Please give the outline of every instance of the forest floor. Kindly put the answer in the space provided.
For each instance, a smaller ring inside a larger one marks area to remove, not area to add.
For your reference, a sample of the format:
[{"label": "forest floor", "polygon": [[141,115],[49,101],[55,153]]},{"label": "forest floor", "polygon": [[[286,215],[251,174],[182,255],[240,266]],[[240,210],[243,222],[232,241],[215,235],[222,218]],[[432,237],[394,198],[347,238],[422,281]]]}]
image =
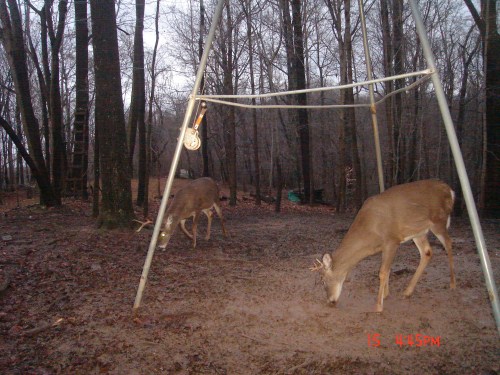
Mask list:
[{"label": "forest floor", "polygon": [[[318,275],[309,270],[315,259],[336,247],[352,222],[353,214],[339,215],[329,206],[303,206],[285,202],[282,213],[276,214],[266,202],[258,208],[248,196],[241,194],[237,207],[229,207],[226,200],[222,204],[229,236],[223,237],[218,218],[214,219],[211,239],[207,241],[200,234],[196,250],[180,231],[176,232],[166,250],[155,252],[138,317],[133,317],[132,308],[152,232],[146,228],[139,233],[126,230],[105,231],[96,229],[90,203],[66,199],[62,208],[46,209],[34,204],[17,208],[0,205],[0,374],[10,374],[386,374],[500,374],[500,343],[471,229],[467,219],[453,218],[450,233],[453,240],[457,288],[450,291],[448,263],[444,249],[433,238],[434,255],[412,297],[406,300],[401,296],[419,261],[418,251],[413,244],[402,244],[392,268],[390,296],[385,300],[383,314],[373,313],[378,286],[379,255],[361,262],[348,277],[337,307],[329,306]],[[483,220],[482,224],[497,286],[500,274],[500,221]],[[198,232],[204,234],[206,219],[202,219]],[[152,207],[153,215],[158,206],[157,200]]]}]

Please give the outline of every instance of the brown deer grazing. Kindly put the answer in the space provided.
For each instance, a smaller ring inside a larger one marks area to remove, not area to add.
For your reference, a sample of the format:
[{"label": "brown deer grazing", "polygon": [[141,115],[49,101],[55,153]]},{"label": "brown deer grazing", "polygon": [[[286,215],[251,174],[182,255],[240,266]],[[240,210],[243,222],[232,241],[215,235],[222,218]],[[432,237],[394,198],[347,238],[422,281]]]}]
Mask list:
[{"label": "brown deer grazing", "polygon": [[452,251],[452,242],[447,232],[450,222],[450,214],[452,210],[454,201],[454,193],[448,185],[438,180],[423,180],[393,187],[380,194],[366,200],[337,250],[331,254],[324,254],[322,261],[316,260],[317,264],[310,270],[321,272],[329,303],[336,303],[340,296],[344,280],[350,271],[363,259],[371,255],[382,252],[382,262],[379,273],[380,284],[375,311],[383,312],[383,300],[389,295],[389,281],[390,269],[397,250],[400,244],[412,239],[420,252],[420,262],[404,294],[407,297],[411,296],[418,281],[432,256],[432,250],[427,238],[427,234],[430,230],[444,246],[448,256],[450,271],[450,287],[455,289],[455,280]]},{"label": "brown deer grazing", "polygon": [[[213,214],[211,208],[213,207],[221,220],[221,224],[224,235],[226,235],[222,213],[219,203],[219,189],[216,183],[211,178],[203,177],[190,182],[184,187],[177,191],[170,205],[167,209],[163,221],[163,228],[159,235],[158,242],[159,247],[163,249],[166,247],[174,231],[179,223],[182,230],[189,238],[193,240],[193,248],[197,247],[196,246],[197,226],[201,211],[207,216],[208,220],[206,240],[210,238],[211,223]],[[189,217],[193,217],[192,233],[191,235],[185,227],[185,222]]]}]

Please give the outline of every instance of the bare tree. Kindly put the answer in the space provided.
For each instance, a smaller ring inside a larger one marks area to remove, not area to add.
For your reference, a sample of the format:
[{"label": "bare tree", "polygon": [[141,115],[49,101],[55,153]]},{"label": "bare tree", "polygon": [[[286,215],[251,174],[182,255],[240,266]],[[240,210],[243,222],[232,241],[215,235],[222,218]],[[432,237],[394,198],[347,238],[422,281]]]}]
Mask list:
[{"label": "bare tree", "polygon": [[[236,144],[235,113],[235,107],[230,106],[225,110],[224,133],[224,140],[228,177],[230,192],[230,198],[229,202],[233,207],[237,202],[237,181]],[[234,62],[233,49],[233,31],[232,16],[230,2],[226,1],[226,26],[224,36],[224,41],[221,45],[221,62],[223,73],[223,87],[224,93],[230,95],[234,94],[233,77]]]},{"label": "bare tree", "polygon": [[46,13],[47,28],[51,47],[50,50],[50,64],[51,70],[50,75],[49,94],[50,92],[49,108],[51,127],[52,151],[52,181],[56,197],[59,201],[63,188],[67,157],[66,158],[65,142],[63,130],[63,119],[60,86],[60,67],[59,54],[63,39],[67,9],[67,0],[60,0],[58,7],[58,18],[57,27],[54,27],[52,19],[52,8],[54,0],[45,0],[44,9]]},{"label": "bare tree", "polygon": [[75,0],[74,4],[75,12],[75,29],[76,51],[76,78],[75,82],[76,98],[74,117],[74,143],[72,165],[68,182],[68,190],[76,196],[80,196],[84,199],[88,198],[87,186],[89,135],[89,121],[88,117],[89,113],[88,60],[88,33],[87,10],[87,0]]},{"label": "bare tree", "polygon": [[40,191],[40,202],[48,206],[53,206],[60,205],[60,197],[57,197],[50,182],[50,178],[46,166],[41,146],[38,121],[33,110],[27,61],[20,12],[16,0],[8,0],[8,8],[5,0],[0,0],[1,41],[7,55],[10,68],[12,73],[16,94],[16,98],[20,111],[24,130],[28,140],[28,146],[30,155],[32,156],[33,162],[30,166],[33,174],[37,181]]},{"label": "bare tree", "polygon": [[132,88],[128,130],[129,132],[129,143],[130,165],[132,170],[137,130],[139,137],[139,157],[137,205],[142,206],[144,203],[145,187],[145,183],[147,171],[146,158],[146,139],[145,116],[145,85],[144,62],[144,46],[143,39],[145,0],[136,0],[136,23],[134,37],[134,42],[132,84]]},{"label": "bare tree", "polygon": [[[210,176],[209,169],[209,161],[208,138],[208,127],[207,114],[205,114],[202,119],[201,126],[201,152],[202,156],[203,170],[202,175],[206,177]],[[200,24],[198,44],[198,57],[201,62],[203,52],[204,45],[205,25],[205,10],[204,1],[200,0]],[[205,87],[205,76],[203,75],[200,85],[200,90],[202,94]]]},{"label": "bare tree", "polygon": [[[301,5],[300,0],[280,0],[284,28],[283,29],[287,54],[288,80],[290,90],[301,90],[306,88],[306,81],[302,24]],[[301,153],[301,161],[304,196],[305,200],[312,203],[313,199],[312,178],[311,180],[310,139],[308,113],[306,109],[301,108],[292,111],[291,115],[292,121],[297,130]],[[305,93],[295,94],[294,104],[301,105],[307,105],[307,96]]]},{"label": "bare tree", "polygon": [[146,174],[144,190],[144,196],[143,213],[144,217],[148,217],[149,203],[149,182],[151,174],[152,160],[152,131],[154,114],[153,113],[153,104],[155,96],[156,82],[157,73],[156,70],[156,63],[159,38],[159,32],[160,0],[157,0],[156,4],[155,23],[155,42],[152,54],[151,68],[151,86],[148,107],[148,114],[146,126],[146,160],[147,158],[146,166],[147,170]]},{"label": "bare tree", "polygon": [[494,217],[500,217],[500,194],[498,194],[498,187],[500,183],[500,78],[499,70],[500,64],[500,35],[498,31],[497,8],[497,2],[494,0],[487,0],[481,1],[481,15],[477,10],[471,0],[464,0],[471,13],[480,32],[483,43],[483,53],[485,64],[486,118],[486,133],[487,138],[486,155],[486,171],[484,180],[484,212]]},{"label": "bare tree", "polygon": [[102,185],[102,199],[98,225],[105,228],[129,227],[134,216],[131,193],[129,160],[127,150],[126,132],[122,96],[116,22],[115,5],[113,0],[90,0],[94,56],[95,86],[96,93],[95,104],[95,124],[99,139],[100,163],[100,169]]},{"label": "bare tree", "polygon": [[[245,0],[245,4],[243,4],[243,11],[245,12],[246,20],[248,46],[249,62],[250,87],[252,96],[256,94],[256,90],[254,68],[254,44],[253,40],[252,9],[252,0]],[[259,143],[259,136],[257,120],[257,114],[256,109],[252,109],[251,114],[253,133],[253,145],[254,167],[255,189],[256,205],[261,205],[260,177]],[[256,99],[252,97],[252,105],[256,105]]]}]

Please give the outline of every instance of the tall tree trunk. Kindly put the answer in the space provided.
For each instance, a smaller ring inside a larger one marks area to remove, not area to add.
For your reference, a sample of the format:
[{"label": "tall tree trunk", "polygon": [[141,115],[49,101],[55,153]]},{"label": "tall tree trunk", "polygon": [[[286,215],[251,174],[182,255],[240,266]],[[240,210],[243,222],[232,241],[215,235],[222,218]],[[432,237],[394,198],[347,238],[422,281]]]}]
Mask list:
[{"label": "tall tree trunk", "polygon": [[57,199],[50,181],[42,151],[38,122],[33,109],[30,88],[26,54],[20,14],[16,0],[8,0],[9,7],[7,8],[6,0],[0,0],[0,19],[2,23],[3,33],[1,40],[7,55],[10,68],[16,90],[16,99],[21,113],[21,117],[25,134],[28,140],[28,146],[30,154],[33,160],[32,166],[36,167],[36,171],[32,171],[33,174],[37,173],[37,180],[40,191],[40,203],[49,206],[55,206],[60,204],[60,200]]},{"label": "tall tree trunk", "polygon": [[472,15],[480,31],[483,43],[483,52],[485,64],[486,126],[486,165],[484,189],[484,206],[483,210],[485,214],[496,218],[500,217],[500,194],[498,194],[500,187],[500,73],[500,35],[498,31],[496,1],[494,0],[483,0],[481,3],[481,17],[470,0],[464,0]]},{"label": "tall tree trunk", "polygon": [[44,7],[38,13],[40,17],[40,27],[42,63],[44,85],[39,85],[45,88],[45,102],[46,108],[42,107],[42,116],[45,144],[45,158],[48,172],[50,177],[52,175],[51,170],[52,167],[51,162],[52,158],[51,137],[51,125],[49,120],[50,104],[50,78],[51,74],[49,61],[48,32],[47,19],[46,21],[47,14]]},{"label": "tall tree trunk", "polygon": [[[16,180],[16,184],[21,185],[25,185],[24,166],[22,155],[19,153],[17,153],[16,164],[16,171],[17,175]],[[21,139],[21,142],[23,142],[23,137],[21,121],[19,108],[16,105],[16,132],[17,136]],[[23,145],[24,147],[24,142]]]},{"label": "tall tree trunk", "polygon": [[[409,141],[407,166],[408,172],[407,180],[418,180],[417,176],[418,176],[417,170],[419,169],[418,156],[417,148],[419,143],[419,134],[418,129],[420,121],[419,122],[420,108],[420,89],[416,87],[413,91],[413,116],[412,127]],[[413,57],[412,70],[416,72],[419,67],[420,55],[421,48],[419,39],[417,39],[417,45],[415,54]],[[416,82],[417,77],[412,78],[412,83]]]},{"label": "tall tree trunk", "polygon": [[160,0],[157,0],[156,4],[155,25],[155,43],[153,51],[151,66],[151,85],[149,101],[146,134],[146,155],[147,163],[146,161],[147,170],[146,174],[144,195],[143,216],[147,218],[149,207],[149,182],[151,174],[152,162],[152,146],[151,142],[153,121],[153,104],[155,95],[156,81],[156,62],[159,39],[159,20]]},{"label": "tall tree trunk", "polygon": [[[304,186],[304,197],[309,203],[313,203],[314,199],[311,174],[310,133],[307,109],[297,109],[297,130],[298,130],[301,153],[302,174]],[[302,90],[306,88],[306,78],[304,52],[304,40],[302,27],[301,0],[291,0],[292,12],[293,39],[294,53],[294,62],[295,67],[294,71],[296,84],[295,89]],[[301,105],[307,105],[307,93],[296,94],[296,104]]]},{"label": "tall tree trunk", "polygon": [[75,0],[75,30],[76,52],[76,69],[75,88],[76,92],[74,120],[74,143],[72,165],[70,177],[71,184],[69,188],[75,196],[81,196],[84,200],[88,198],[87,186],[89,135],[88,108],[89,98],[88,75],[88,33],[87,10],[87,0]]},{"label": "tall tree trunk", "polygon": [[62,43],[64,29],[67,11],[67,1],[63,0],[59,0],[58,13],[58,20],[57,29],[55,29],[52,20],[52,8],[53,0],[45,0],[45,10],[51,48],[50,59],[51,59],[50,92],[49,109],[51,125],[52,153],[52,169],[51,167],[53,187],[56,199],[60,200],[64,182],[65,160],[66,160],[65,151],[65,144],[63,130],[63,121],[62,106],[60,88],[60,69],[59,54]]},{"label": "tall tree trunk", "polygon": [[[338,195],[336,205],[337,211],[344,212],[346,208],[346,201],[347,179],[346,171],[348,167],[346,151],[346,139],[349,123],[347,109],[340,108],[339,112],[340,124],[338,128],[339,162],[340,167],[339,180]],[[344,85],[347,81],[347,52],[343,35],[342,15],[342,2],[339,0],[325,0],[328,9],[332,20],[332,30],[337,40],[340,55],[339,57],[340,83]],[[347,89],[340,90],[340,103],[346,103]]]},{"label": "tall tree trunk", "polygon": [[[284,36],[287,56],[288,84],[291,91],[306,88],[303,44],[302,25],[300,1],[296,0],[280,0],[280,5],[282,13],[283,32]],[[301,160],[297,172],[302,171],[302,181],[304,189],[304,200],[311,203],[311,191],[310,156],[310,137],[307,110],[303,109],[293,109],[289,111],[289,122],[297,131],[298,141],[300,148]],[[307,98],[306,94],[299,94],[293,96],[292,104],[307,105]],[[290,10],[292,14],[290,17]]]},{"label": "tall tree trunk", "polygon": [[124,111],[122,97],[120,69],[116,25],[115,5],[113,0],[90,0],[94,57],[95,85],[96,94],[95,103],[95,122],[99,140],[101,181],[102,185],[102,199],[98,225],[105,228],[130,227],[134,214],[132,204],[129,161],[128,157]]},{"label": "tall tree trunk", "polygon": [[[463,150],[463,131],[465,120],[466,98],[470,67],[474,57],[479,47],[479,42],[476,42],[472,50],[469,53],[466,49],[472,34],[473,28],[471,28],[468,33],[465,42],[461,48],[462,50],[461,54],[462,58],[463,71],[459,94],[458,111],[456,123],[456,131],[459,144],[461,149]],[[457,172],[453,173],[453,184],[455,189],[456,195],[455,211],[458,216],[462,215],[463,211],[463,202],[461,185],[458,180]]]},{"label": "tall tree trunk", "polygon": [[[32,41],[30,22],[30,6],[26,4],[25,12],[26,34],[28,43],[30,50],[30,56],[36,70],[40,93],[40,104],[42,120],[42,126],[44,141],[45,160],[49,161],[51,160],[50,139],[50,130],[48,108],[49,96],[49,88],[45,79],[44,72],[50,76],[50,70],[48,66],[48,56],[47,35],[46,14],[43,7],[41,11],[34,9],[39,16],[41,26],[40,31],[41,35],[42,55],[43,59],[42,60],[43,66],[40,65],[36,49]],[[50,162],[47,162],[46,166],[48,175],[50,176]]]},{"label": "tall tree trunk", "polygon": [[[383,65],[384,75],[387,77],[394,75],[393,66],[393,52],[391,32],[391,25],[389,19],[389,4],[388,0],[380,0],[381,23],[382,31],[383,53]],[[394,131],[393,108],[393,99],[392,96],[386,99],[384,107],[386,124],[388,135],[388,152],[386,174],[386,180],[390,187],[394,184],[393,178],[395,174],[395,162]],[[394,91],[393,81],[384,82],[385,90],[384,94],[389,94]]]},{"label": "tall tree trunk", "polygon": [[485,13],[487,14],[486,54],[486,105],[487,127],[487,150],[485,191],[485,214],[498,218],[500,217],[500,109],[500,36],[498,29],[497,6],[495,0],[486,0],[485,3],[488,7]]},{"label": "tall tree trunk", "polygon": [[[261,205],[260,177],[259,145],[258,133],[257,113],[255,108],[251,110],[252,115],[253,137],[253,152],[255,187],[256,205]],[[256,90],[255,89],[254,64],[254,58],[253,34],[252,17],[251,0],[247,0],[244,6],[244,10],[247,23],[247,34],[249,54],[249,66],[250,80],[251,94],[254,95]],[[251,98],[252,105],[256,105],[256,98]]]},{"label": "tall tree trunk", "polygon": [[137,205],[142,207],[145,203],[144,199],[145,193],[145,188],[147,176],[147,149],[145,118],[145,96],[144,51],[143,36],[144,22],[145,0],[136,0],[136,25],[134,41],[134,58],[133,75],[134,79],[133,85],[136,84],[134,108],[137,114],[136,116],[139,139],[139,149],[138,180]]},{"label": "tall tree trunk", "polygon": [[[356,128],[355,108],[347,108],[346,111],[347,116],[346,123],[347,134],[350,145],[350,153],[354,174],[357,182],[354,185],[353,203],[356,208],[360,208],[364,199],[362,193],[365,183],[361,167],[361,163],[358,148],[358,142]],[[343,55],[346,60],[344,65],[346,69],[345,75],[346,77],[345,84],[349,84],[353,83],[353,68],[352,63],[353,55],[352,48],[351,25],[351,4],[350,0],[345,0],[344,4],[345,26],[345,54]],[[344,104],[350,105],[354,104],[354,88],[350,88],[346,90]]]},{"label": "tall tree trunk", "polygon": [[[226,118],[224,122],[225,145],[226,157],[230,194],[229,205],[234,206],[237,202],[237,184],[236,151],[235,111],[235,106],[229,106],[226,110]],[[231,13],[230,2],[226,1],[226,18],[227,26],[225,36],[225,46],[222,47],[223,79],[224,93],[228,95],[234,94],[233,77],[233,29]]]},{"label": "tall tree trunk", "polygon": [[[210,176],[209,167],[208,137],[208,125],[207,114],[205,113],[201,123],[201,143],[202,165],[203,170],[202,175],[206,177]],[[205,10],[204,1],[200,0],[200,25],[198,45],[198,57],[200,62],[203,54],[204,43],[203,41],[205,33]],[[200,94],[203,94],[205,87],[205,79],[204,74],[200,84]]]},{"label": "tall tree trunk", "polygon": [[100,196],[101,187],[100,180],[101,173],[100,175],[100,156],[99,135],[99,131],[97,126],[95,127],[94,138],[94,187],[92,191],[93,204],[92,209],[92,216],[96,218],[100,217],[99,216]]},{"label": "tall tree trunk", "polygon": [[[393,131],[393,140],[395,155],[394,165],[395,164],[393,179],[393,183],[403,183],[403,177],[402,162],[404,158],[404,148],[403,135],[401,131],[402,127],[403,105],[402,93],[399,93],[394,96],[393,117],[394,124]],[[392,42],[394,62],[394,74],[399,75],[404,73],[404,69],[403,18],[403,0],[393,0],[392,27],[393,25],[393,42]],[[395,90],[401,89],[404,85],[404,79],[399,79],[395,81]]]}]

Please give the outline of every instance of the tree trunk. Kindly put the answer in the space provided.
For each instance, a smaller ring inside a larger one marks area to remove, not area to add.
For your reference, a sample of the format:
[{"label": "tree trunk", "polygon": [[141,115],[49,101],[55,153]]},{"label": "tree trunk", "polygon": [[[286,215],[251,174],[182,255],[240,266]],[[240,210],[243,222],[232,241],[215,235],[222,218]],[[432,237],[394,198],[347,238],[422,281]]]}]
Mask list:
[{"label": "tree trunk", "polygon": [[66,167],[65,163],[66,159],[65,144],[63,130],[63,119],[60,86],[60,71],[59,54],[62,42],[67,10],[67,1],[63,0],[59,1],[58,13],[59,21],[55,30],[52,21],[52,13],[51,11],[53,0],[45,0],[44,10],[45,10],[51,48],[51,69],[49,90],[50,94],[49,107],[51,127],[52,151],[52,169],[51,167],[53,187],[56,199],[60,202],[64,181],[63,182]]},{"label": "tree trunk", "polygon": [[76,90],[74,121],[74,143],[72,165],[68,187],[70,192],[75,196],[79,196],[84,199],[88,199],[87,185],[89,136],[88,117],[89,112],[88,108],[89,98],[88,75],[88,33],[87,10],[87,0],[75,0],[75,29],[76,51],[76,65],[75,92]]},{"label": "tree trunk", "polygon": [[[210,177],[209,166],[208,137],[208,125],[207,114],[205,113],[201,123],[201,143],[202,165],[203,170],[201,174],[205,177]],[[200,25],[198,45],[198,57],[200,62],[203,54],[203,48],[204,44],[203,41],[205,33],[205,12],[204,1],[200,0]],[[200,93],[203,94],[205,87],[205,78],[203,75],[200,85]]]},{"label": "tree trunk", "polygon": [[129,160],[128,156],[124,112],[122,97],[120,69],[116,25],[115,5],[113,0],[90,0],[94,56],[95,86],[96,95],[95,102],[95,122],[98,132],[100,156],[100,168],[102,187],[102,199],[98,225],[105,228],[130,227],[134,216],[131,193]]},{"label": "tree trunk", "polygon": [[99,129],[95,126],[94,139],[94,187],[92,191],[93,202],[92,211],[92,215],[95,219],[99,217],[100,195],[101,188],[100,179],[100,158],[99,135]]},{"label": "tree trunk", "polygon": [[40,191],[40,203],[49,206],[53,206],[60,205],[60,200],[57,199],[50,181],[42,151],[38,122],[33,109],[31,96],[26,54],[20,15],[16,0],[8,0],[9,9],[7,9],[6,0],[0,0],[0,17],[2,24],[3,36],[1,40],[6,52],[11,72],[16,90],[16,99],[21,113],[21,117],[25,134],[27,138],[29,151],[33,159],[33,163],[31,167],[35,167],[36,171],[32,170],[33,174],[37,173],[38,177],[37,180]]},{"label": "tree trunk", "polygon": [[136,100],[137,122],[139,137],[139,153],[138,180],[137,205],[142,207],[145,203],[145,197],[146,179],[148,178],[147,171],[147,146],[145,120],[145,85],[144,62],[144,47],[143,42],[144,14],[145,0],[136,0],[136,26],[134,44],[134,76],[137,81],[137,96]]},{"label": "tree trunk", "polygon": [[[234,206],[237,202],[237,179],[236,156],[236,142],[235,119],[235,106],[229,106],[226,110],[226,118],[224,122],[224,134],[227,168],[230,194],[229,205]],[[226,3],[226,18],[227,25],[225,37],[225,45],[222,49],[223,69],[223,79],[224,93],[228,95],[234,94],[233,79],[233,40],[231,10],[229,0]]]},{"label": "tree trunk", "polygon": [[487,34],[485,51],[486,71],[485,83],[486,89],[486,112],[487,134],[487,153],[486,168],[485,191],[485,204],[484,213],[490,217],[500,218],[500,109],[500,35],[498,31],[496,5],[495,0],[485,0],[488,9],[485,13],[490,15],[486,20],[487,30]]},{"label": "tree trunk", "polygon": [[500,189],[500,110],[500,76],[499,72],[500,68],[500,35],[498,32],[496,2],[495,0],[485,0],[481,2],[482,7],[480,16],[471,0],[464,0],[472,15],[480,31],[483,43],[483,52],[485,64],[486,125],[486,169],[484,185],[484,214],[496,218],[500,217],[500,194],[497,193]]},{"label": "tree trunk", "polygon": [[[396,184],[403,182],[403,170],[402,163],[404,156],[404,149],[403,134],[401,133],[403,109],[403,101],[402,94],[399,93],[394,96],[393,119],[394,123],[393,132],[393,140],[395,155],[393,181]],[[394,63],[394,74],[399,75],[404,73],[404,69],[403,20],[403,0],[393,0],[392,27],[393,25],[393,42],[392,40]],[[401,89],[404,85],[404,79],[399,79],[395,81],[395,90]]]},{"label": "tree trunk", "polygon": [[[338,195],[336,205],[337,211],[344,212],[346,208],[347,172],[348,167],[346,151],[346,136],[348,135],[349,117],[346,109],[339,109],[340,126],[338,127],[339,163],[340,167],[339,180]],[[347,50],[342,32],[343,28],[341,16],[341,10],[342,6],[341,1],[324,0],[327,6],[332,20],[332,30],[337,40],[339,50],[340,76],[341,84],[347,83]],[[340,91],[340,103],[345,104],[347,100],[348,90],[344,89]]]},{"label": "tree trunk", "polygon": [[33,176],[39,185],[40,187],[40,183],[43,183],[43,178],[40,174],[35,162],[29,154],[25,148],[21,140],[18,136],[13,128],[8,122],[7,120],[0,116],[0,125],[6,132],[10,139],[16,147],[19,153],[25,161],[29,167],[31,171]]},{"label": "tree trunk", "polygon": [[[356,128],[355,108],[347,108],[346,111],[347,116],[346,123],[347,134],[350,145],[350,154],[354,173],[356,180],[354,186],[353,201],[354,207],[359,209],[363,202],[363,193],[364,179],[362,174],[361,163],[358,148],[358,144]],[[350,0],[345,0],[344,6],[345,24],[345,38],[345,52],[343,56],[346,60],[344,65],[346,69],[345,76],[345,84],[349,84],[353,83],[353,71],[352,60],[353,56],[352,49],[351,24],[350,17],[350,9],[351,7]],[[350,105],[354,104],[354,88],[350,88],[346,90],[344,104]]]},{"label": "tree trunk", "polygon": [[[458,111],[456,123],[456,128],[457,138],[461,149],[463,150],[463,131],[465,120],[466,102],[466,98],[469,76],[470,66],[479,47],[479,42],[476,42],[471,52],[468,52],[466,48],[469,42],[473,28],[471,28],[468,33],[464,44],[462,47],[462,58],[463,72],[459,94]],[[458,216],[462,216],[464,203],[463,201],[461,184],[459,182],[456,170],[453,174],[454,185],[456,196],[455,211]]]},{"label": "tree trunk", "polygon": [[[259,146],[257,119],[257,114],[256,109],[252,109],[251,112],[252,116],[253,136],[253,152],[255,187],[255,201],[256,205],[261,205],[260,176]],[[255,91],[254,64],[254,53],[253,38],[252,34],[253,30],[252,21],[252,17],[251,0],[247,0],[244,6],[244,10],[247,23],[247,34],[249,54],[249,66],[250,80],[251,94],[254,95]],[[256,98],[251,98],[252,105],[256,105]]]},{"label": "tree trunk", "polygon": [[[308,114],[307,109],[297,109],[297,130],[298,130],[301,153],[302,174],[304,186],[304,196],[305,200],[312,204],[314,199],[311,172],[310,132],[309,127]],[[296,84],[295,89],[302,90],[306,88],[306,78],[304,52],[304,41],[302,27],[301,0],[291,0],[292,12],[292,16],[294,56],[294,62],[295,67],[294,71]],[[307,105],[307,93],[296,94],[296,104],[301,105]]]},{"label": "tree trunk", "polygon": [[[383,65],[384,75],[387,77],[394,75],[393,66],[393,51],[391,33],[391,27],[389,19],[389,5],[388,0],[380,0],[381,21],[383,49]],[[384,108],[385,112],[386,125],[388,134],[388,152],[386,173],[386,180],[389,186],[395,185],[394,184],[393,178],[395,174],[395,162],[394,135],[393,104],[393,97],[388,97],[385,102]],[[384,82],[385,90],[384,94],[387,95],[394,91],[393,81]]]},{"label": "tree trunk", "polygon": [[[289,90],[305,89],[305,76],[304,57],[302,27],[301,10],[300,1],[296,0],[280,0],[280,4],[282,12],[283,31],[285,43],[287,58],[288,82]],[[302,179],[304,190],[304,200],[311,203],[311,186],[310,161],[310,137],[307,110],[303,109],[293,109],[289,111],[289,123],[296,128],[297,132],[301,156],[300,164],[302,172]],[[306,94],[299,94],[293,96],[292,103],[294,104],[307,105],[307,98]],[[290,16],[290,7],[291,5],[292,16]],[[300,186],[300,180],[298,185]]]},{"label": "tree trunk", "polygon": [[151,84],[146,131],[146,164],[147,168],[144,193],[143,216],[147,218],[149,207],[149,183],[151,174],[152,162],[152,146],[151,142],[153,119],[153,103],[155,95],[156,81],[156,62],[159,39],[159,16],[160,0],[157,0],[156,4],[155,25],[155,43],[153,51],[151,67]]}]

